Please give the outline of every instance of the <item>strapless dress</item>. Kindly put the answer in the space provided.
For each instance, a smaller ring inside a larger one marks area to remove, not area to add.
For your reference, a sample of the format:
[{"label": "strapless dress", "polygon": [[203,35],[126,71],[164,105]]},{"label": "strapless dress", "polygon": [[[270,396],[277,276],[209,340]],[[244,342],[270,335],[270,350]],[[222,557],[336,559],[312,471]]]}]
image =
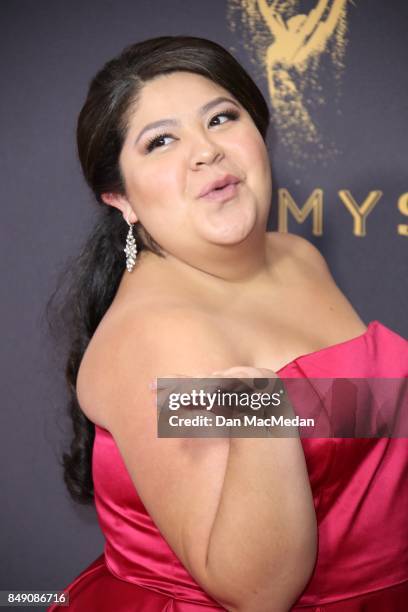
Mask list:
[{"label": "strapless dress", "polygon": [[[318,526],[318,550],[316,564],[310,580],[291,610],[295,612],[408,612],[408,438],[303,438],[302,443],[312,490]],[[105,538],[104,552],[64,589],[71,596],[69,609],[51,605],[49,612],[67,609],[71,612],[188,612],[224,610],[195,581],[168,545],[146,510],[129,475],[113,438],[107,430],[96,425],[92,464],[96,508],[99,524]],[[280,378],[408,378],[408,341],[378,321],[372,321],[361,336],[297,357],[278,371]],[[269,608],[258,612],[275,612],[272,600]]]}]

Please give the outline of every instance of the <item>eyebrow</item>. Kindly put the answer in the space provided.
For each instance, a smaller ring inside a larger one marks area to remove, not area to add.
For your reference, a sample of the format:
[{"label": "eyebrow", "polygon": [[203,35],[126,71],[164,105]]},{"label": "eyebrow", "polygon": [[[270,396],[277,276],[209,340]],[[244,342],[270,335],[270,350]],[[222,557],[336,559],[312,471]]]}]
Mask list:
[{"label": "eyebrow", "polygon": [[[139,142],[144,133],[155,128],[165,126],[180,126],[180,121],[176,119],[172,118],[167,118],[163,119],[149,123],[142,129],[135,140],[135,145]],[[239,108],[239,105],[232,99],[224,96],[220,96],[203,105],[198,111],[198,115],[203,116],[214,107],[224,102],[230,103]]]}]

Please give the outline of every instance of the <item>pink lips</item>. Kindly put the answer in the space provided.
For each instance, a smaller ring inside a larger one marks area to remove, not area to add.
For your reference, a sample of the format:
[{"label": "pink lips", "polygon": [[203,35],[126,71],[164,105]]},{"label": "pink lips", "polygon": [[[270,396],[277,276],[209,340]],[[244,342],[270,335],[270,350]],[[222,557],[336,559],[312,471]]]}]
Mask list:
[{"label": "pink lips", "polygon": [[198,197],[202,198],[204,197],[209,199],[218,201],[228,199],[236,194],[238,190],[238,183],[240,183],[240,179],[233,175],[228,174],[221,178],[208,184],[203,188]]}]

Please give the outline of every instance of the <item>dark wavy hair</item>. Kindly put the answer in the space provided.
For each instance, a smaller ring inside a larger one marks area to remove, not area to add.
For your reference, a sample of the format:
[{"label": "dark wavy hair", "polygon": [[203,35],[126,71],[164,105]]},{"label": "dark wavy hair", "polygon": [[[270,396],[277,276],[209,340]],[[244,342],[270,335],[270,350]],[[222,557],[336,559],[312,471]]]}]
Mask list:
[{"label": "dark wavy hair", "polygon": [[[125,186],[119,163],[119,158],[128,127],[129,116],[145,83],[160,75],[183,71],[202,75],[230,92],[248,112],[265,141],[270,118],[268,106],[256,84],[232,55],[220,45],[207,39],[183,36],[164,36],[143,41],[126,47],[120,55],[107,62],[91,81],[87,97],[79,115],[77,127],[77,142],[79,159],[85,179],[100,207],[98,220],[78,256],[71,260],[60,275],[57,285],[47,304],[47,317],[53,337],[62,343],[61,333],[66,335],[65,376],[69,392],[68,411],[72,420],[73,434],[69,452],[64,452],[61,459],[65,482],[73,499],[81,504],[92,503],[94,496],[91,464],[95,427],[82,411],[77,399],[76,390],[77,375],[84,352],[97,327],[113,300],[125,268],[124,244],[128,228],[120,211],[103,203],[101,196],[104,192],[125,193]],[[138,221],[134,228],[139,251],[146,249],[164,257],[160,247]]]}]

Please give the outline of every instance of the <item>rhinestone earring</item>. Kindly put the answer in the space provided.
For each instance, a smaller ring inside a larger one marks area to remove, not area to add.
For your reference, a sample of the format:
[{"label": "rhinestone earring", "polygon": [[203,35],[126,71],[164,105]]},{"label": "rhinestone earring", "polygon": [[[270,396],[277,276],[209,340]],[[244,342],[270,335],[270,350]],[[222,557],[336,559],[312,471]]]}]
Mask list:
[{"label": "rhinestone earring", "polygon": [[137,247],[135,239],[133,233],[133,225],[126,220],[129,226],[129,228],[126,240],[126,245],[125,249],[123,249],[126,255],[126,265],[128,272],[132,271],[135,264],[136,259],[137,255]]}]

